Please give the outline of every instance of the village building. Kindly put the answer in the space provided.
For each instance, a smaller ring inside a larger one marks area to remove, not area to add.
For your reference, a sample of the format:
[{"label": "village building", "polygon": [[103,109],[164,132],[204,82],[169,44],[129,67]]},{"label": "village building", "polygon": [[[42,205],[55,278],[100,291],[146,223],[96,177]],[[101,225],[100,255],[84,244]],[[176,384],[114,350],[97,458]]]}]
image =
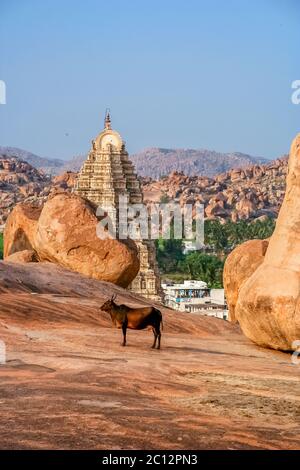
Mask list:
[{"label": "village building", "polygon": [[198,280],[186,280],[182,283],[163,283],[162,287],[164,294],[165,305],[173,309],[181,312],[202,314],[210,316],[213,316],[224,319],[228,319],[228,313],[224,293],[224,289],[209,289],[206,282]]}]

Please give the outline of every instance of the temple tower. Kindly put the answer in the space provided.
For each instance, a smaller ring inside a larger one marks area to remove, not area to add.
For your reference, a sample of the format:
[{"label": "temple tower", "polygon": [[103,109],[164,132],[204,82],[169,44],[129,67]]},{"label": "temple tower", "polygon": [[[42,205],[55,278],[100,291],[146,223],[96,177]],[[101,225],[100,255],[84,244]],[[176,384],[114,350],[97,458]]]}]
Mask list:
[{"label": "temple tower", "polygon": [[[143,196],[140,182],[135,172],[133,163],[129,160],[125,145],[119,133],[111,128],[111,119],[108,111],[105,118],[104,130],[92,142],[92,147],[81,169],[73,191],[82,197],[87,199],[106,210],[107,206],[111,208],[111,214],[107,211],[109,215],[118,214],[119,200],[119,195],[126,196],[129,204],[139,204],[143,202]],[[140,263],[140,270],[137,276],[129,287],[130,290],[149,299],[156,300],[160,300],[160,293],[161,291],[159,273],[156,260],[155,246],[153,241],[149,240],[134,240],[138,248]]]}]

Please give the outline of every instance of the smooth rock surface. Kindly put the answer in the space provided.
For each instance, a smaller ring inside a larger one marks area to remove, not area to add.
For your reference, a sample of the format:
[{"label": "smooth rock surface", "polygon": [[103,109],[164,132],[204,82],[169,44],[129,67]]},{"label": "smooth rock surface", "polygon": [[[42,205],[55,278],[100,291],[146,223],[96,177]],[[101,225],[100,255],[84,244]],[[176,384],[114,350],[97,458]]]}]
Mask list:
[{"label": "smooth rock surface", "polygon": [[115,285],[91,279],[49,263],[11,264],[1,262],[0,269],[0,338],[6,344],[7,362],[0,366],[0,392],[1,396],[0,437],[2,449],[204,449],[296,449],[300,447],[299,426],[300,398],[299,366],[292,365],[290,354],[259,348],[241,334],[238,327],[222,320],[163,309],[164,323],[161,351],[151,350],[152,331],[128,331],[128,348],[121,347],[121,331],[112,328],[109,317],[99,310],[99,305],[113,293],[118,293],[117,302],[136,306],[148,303]]},{"label": "smooth rock surface", "polygon": [[300,133],[294,140],[291,147],[287,180],[287,190],[277,221],[275,230],[270,240],[263,262],[243,284],[239,292],[235,314],[246,336],[261,346],[284,350],[296,349],[295,341],[300,339],[300,211]]},{"label": "smooth rock surface", "polygon": [[225,263],[223,273],[223,283],[226,294],[226,296],[229,312],[229,319],[232,323],[237,321],[235,313],[235,309],[238,297],[239,291],[243,284],[253,273],[263,261],[268,245],[268,240],[263,240],[253,239],[255,240],[250,240],[240,245],[231,252],[228,256]]}]

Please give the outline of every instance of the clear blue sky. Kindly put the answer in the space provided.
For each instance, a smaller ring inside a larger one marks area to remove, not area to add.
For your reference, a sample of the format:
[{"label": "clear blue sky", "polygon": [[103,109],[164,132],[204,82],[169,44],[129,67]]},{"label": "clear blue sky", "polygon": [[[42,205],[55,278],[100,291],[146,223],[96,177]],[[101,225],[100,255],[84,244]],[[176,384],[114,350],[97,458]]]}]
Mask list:
[{"label": "clear blue sky", "polygon": [[0,0],[0,78],[7,83],[7,105],[0,105],[0,144],[20,147],[43,156],[65,158],[88,151],[91,141],[102,128],[105,108],[110,106],[114,127],[120,131],[131,153],[149,146],[215,149],[221,151],[237,151],[273,158],[288,151],[292,137],[300,130],[300,107],[291,103],[291,82],[300,78],[300,0],[97,0]]}]

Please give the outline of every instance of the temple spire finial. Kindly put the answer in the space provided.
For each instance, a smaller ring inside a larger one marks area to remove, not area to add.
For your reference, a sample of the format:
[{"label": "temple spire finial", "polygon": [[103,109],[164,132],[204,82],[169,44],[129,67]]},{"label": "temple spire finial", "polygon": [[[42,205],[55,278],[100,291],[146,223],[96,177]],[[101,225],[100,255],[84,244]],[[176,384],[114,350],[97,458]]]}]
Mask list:
[{"label": "temple spire finial", "polygon": [[105,129],[111,129],[111,124],[110,109],[108,108],[106,109],[105,118],[105,126],[104,124]]}]

